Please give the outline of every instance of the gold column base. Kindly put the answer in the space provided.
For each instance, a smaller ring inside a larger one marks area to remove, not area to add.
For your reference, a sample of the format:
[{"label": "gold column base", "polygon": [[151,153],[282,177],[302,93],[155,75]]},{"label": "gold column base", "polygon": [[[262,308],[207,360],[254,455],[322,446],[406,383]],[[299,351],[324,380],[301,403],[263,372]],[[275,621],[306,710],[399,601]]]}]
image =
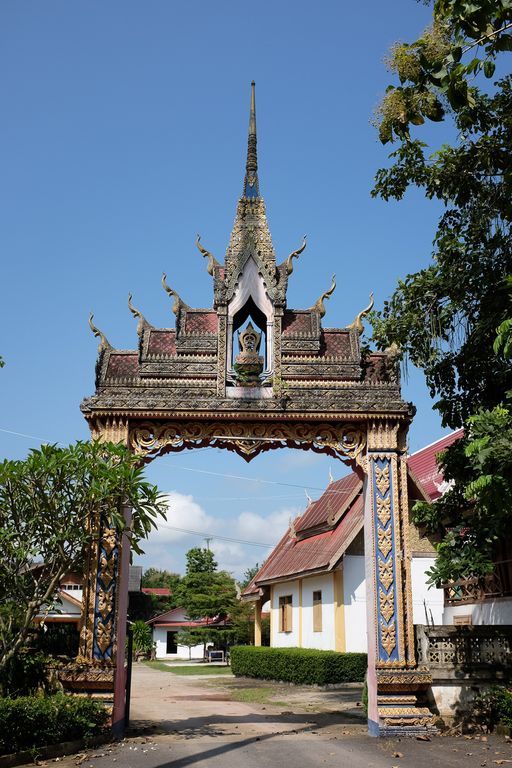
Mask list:
[{"label": "gold column base", "polygon": [[78,660],[61,668],[58,673],[58,677],[65,690],[76,692],[92,692],[113,693],[114,689],[114,667],[110,664],[98,664],[84,663]]},{"label": "gold column base", "polygon": [[415,734],[428,732],[432,733],[437,731],[434,725],[434,716],[429,709],[423,702],[426,693],[432,682],[432,677],[428,669],[424,668],[410,669],[391,669],[377,670],[377,702],[379,721],[376,725],[380,736],[403,734]]}]

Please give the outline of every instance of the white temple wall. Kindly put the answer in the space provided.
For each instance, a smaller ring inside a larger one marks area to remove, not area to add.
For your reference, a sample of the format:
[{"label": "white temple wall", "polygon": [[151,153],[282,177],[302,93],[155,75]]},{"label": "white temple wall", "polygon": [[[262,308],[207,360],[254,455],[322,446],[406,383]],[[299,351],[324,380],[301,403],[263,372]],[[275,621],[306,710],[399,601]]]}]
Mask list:
[{"label": "white temple wall", "polygon": [[[333,575],[330,573],[302,579],[302,647],[324,650],[335,650],[335,626],[334,593]],[[321,631],[314,631],[313,610],[313,591],[321,591],[322,595],[322,626]]]},{"label": "white temple wall", "polygon": [[366,610],[365,559],[363,555],[346,555],[343,559],[343,588],[345,632],[345,652],[367,652]]}]

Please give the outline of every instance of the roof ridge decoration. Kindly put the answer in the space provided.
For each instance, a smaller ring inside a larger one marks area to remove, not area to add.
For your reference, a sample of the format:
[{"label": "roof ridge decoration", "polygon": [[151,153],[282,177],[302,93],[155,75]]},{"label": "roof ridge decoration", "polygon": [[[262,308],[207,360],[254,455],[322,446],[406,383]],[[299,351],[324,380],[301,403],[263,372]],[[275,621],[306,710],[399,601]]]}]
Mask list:
[{"label": "roof ridge decoration", "polygon": [[165,272],[162,275],[162,285],[167,294],[174,299],[172,310],[175,315],[178,315],[181,309],[189,310],[190,308],[181,298],[178,293],[167,284],[166,280],[167,276]]},{"label": "roof ridge decoration", "polygon": [[153,328],[148,322],[141,312],[134,307],[132,303],[132,294],[131,291],[128,295],[128,307],[130,311],[134,318],[140,318],[137,327],[137,333],[140,337],[143,332],[145,327]]},{"label": "roof ridge decoration", "polygon": [[284,267],[288,276],[292,274],[293,270],[293,258],[297,258],[305,250],[307,243],[307,235],[303,235],[303,244],[296,250],[290,253],[290,254],[286,260],[280,268]]},{"label": "roof ridge decoration", "polygon": [[93,324],[94,315],[91,311],[88,321],[89,326],[95,337],[100,339],[98,350],[99,354],[100,353],[107,350],[112,350],[113,348],[104,333]]},{"label": "roof ridge decoration", "polygon": [[213,254],[203,247],[200,242],[201,238],[200,234],[197,234],[196,239],[196,246],[200,252],[203,256],[208,259],[207,270],[208,274],[214,277],[215,268],[222,266],[213,255]]},{"label": "roof ridge decoration", "polygon": [[326,312],[324,301],[330,298],[336,287],[336,282],[335,275],[333,275],[331,285],[329,289],[323,293],[315,303],[310,309],[312,311],[316,311],[322,319]]},{"label": "roof ridge decoration", "polygon": [[356,317],[352,323],[346,326],[347,330],[353,330],[360,334],[364,333],[363,332],[364,328],[362,321],[369,313],[372,309],[374,305],[374,295],[372,291],[370,294],[370,301],[367,307],[360,312]]}]

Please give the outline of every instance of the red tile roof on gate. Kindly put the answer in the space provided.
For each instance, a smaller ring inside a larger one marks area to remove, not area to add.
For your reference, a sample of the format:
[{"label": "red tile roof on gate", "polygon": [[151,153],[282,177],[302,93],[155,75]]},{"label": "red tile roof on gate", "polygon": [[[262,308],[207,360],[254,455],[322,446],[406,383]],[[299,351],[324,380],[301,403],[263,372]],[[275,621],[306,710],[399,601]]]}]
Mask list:
[{"label": "red tile roof on gate", "polygon": [[442,496],[442,484],[444,479],[437,462],[437,455],[463,436],[463,430],[459,429],[449,434],[409,456],[408,465],[414,477],[421,485],[433,501]]}]

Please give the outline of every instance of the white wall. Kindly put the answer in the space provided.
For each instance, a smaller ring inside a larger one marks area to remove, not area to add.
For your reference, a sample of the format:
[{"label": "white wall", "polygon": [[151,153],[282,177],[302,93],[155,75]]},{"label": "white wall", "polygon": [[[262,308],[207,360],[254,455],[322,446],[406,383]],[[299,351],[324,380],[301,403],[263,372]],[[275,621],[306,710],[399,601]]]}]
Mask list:
[{"label": "white wall", "polygon": [[444,602],[444,593],[442,589],[426,586],[427,579],[426,572],[434,565],[435,557],[413,557],[411,564],[411,580],[413,611],[413,624],[428,624],[432,623],[437,624],[450,623],[443,620]]},{"label": "white wall", "polygon": [[[281,583],[273,586],[271,617],[271,643],[272,647],[299,647],[299,588],[298,581],[290,581]],[[292,632],[279,632],[279,597],[287,595],[292,595]]]},{"label": "white wall", "polygon": [[343,559],[343,590],[345,633],[345,647],[347,652],[367,652],[367,642],[366,593],[365,568],[365,556],[347,555]]},{"label": "white wall", "polygon": [[[156,643],[156,655],[157,659],[189,659],[189,648],[184,646],[178,646],[176,654],[167,654],[167,631],[173,631],[166,627],[153,627],[153,642]],[[203,659],[203,644],[200,644],[191,648],[190,650],[192,659]]]},{"label": "white wall", "polygon": [[442,624],[453,624],[453,620],[455,616],[466,616],[471,615],[473,625],[512,625],[512,598],[502,598],[478,603],[473,603],[456,606],[447,606],[444,610]]},{"label": "white wall", "polygon": [[[329,650],[335,650],[335,621],[333,575],[330,573],[302,579],[302,647]],[[322,632],[313,632],[313,591],[322,590]]]}]

